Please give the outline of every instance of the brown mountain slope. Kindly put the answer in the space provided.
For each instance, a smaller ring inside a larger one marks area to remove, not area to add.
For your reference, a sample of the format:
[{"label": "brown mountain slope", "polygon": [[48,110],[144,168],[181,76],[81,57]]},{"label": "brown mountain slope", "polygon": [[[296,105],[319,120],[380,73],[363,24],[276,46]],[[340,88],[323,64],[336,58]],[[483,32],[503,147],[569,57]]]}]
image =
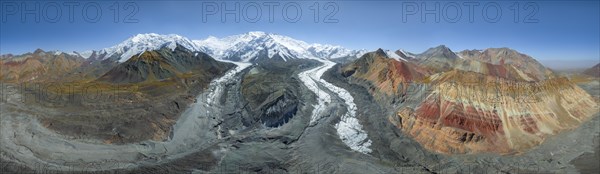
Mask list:
[{"label": "brown mountain slope", "polygon": [[496,64],[474,60],[462,59],[455,60],[454,69],[458,70],[474,72],[500,78],[513,80],[520,81],[539,81],[539,79],[531,77],[528,73],[524,72],[525,70],[518,68],[513,65],[509,64]]},{"label": "brown mountain slope", "polygon": [[514,69],[521,71],[521,76],[530,81],[536,81],[551,78],[555,76],[553,72],[549,69],[545,67],[540,63],[532,57],[509,48],[488,48],[481,52],[477,50],[467,50],[459,52],[458,56],[459,55],[465,59],[470,60],[474,60],[489,63],[495,65],[510,65],[514,67]]},{"label": "brown mountain slope", "polygon": [[595,77],[600,77],[600,63],[597,64],[593,67],[585,70],[583,73],[584,74]]},{"label": "brown mountain slope", "polygon": [[539,82],[521,82],[502,79],[477,73],[456,70],[432,77],[433,91],[419,104],[414,108],[407,107],[399,111],[396,118],[391,116],[390,120],[424,146],[433,151],[444,153],[474,153],[479,152],[518,153],[540,144],[549,135],[553,135],[561,131],[575,128],[598,111],[598,106],[591,96],[573,83],[564,78],[557,78]]},{"label": "brown mountain slope", "polygon": [[[550,71],[533,60],[518,60],[533,58],[513,51],[489,49],[482,52],[476,50],[461,54],[470,56],[455,57],[449,49],[442,46],[433,48],[418,56],[418,64],[410,63],[386,58],[385,53],[381,51],[370,53],[357,60],[342,67],[342,75],[349,78],[350,82],[365,86],[378,102],[401,101],[400,103],[391,102],[400,108],[396,115],[390,116],[389,120],[427,149],[442,153],[468,153],[491,152],[504,154],[519,153],[538,145],[551,135],[575,128],[598,112],[598,105],[589,94],[566,78],[558,78]],[[414,94],[401,92],[405,84],[416,88]],[[534,69],[527,71],[526,66]]]},{"label": "brown mountain slope", "polygon": [[75,69],[81,65],[84,59],[78,56],[74,56],[63,53],[50,52],[46,52],[38,48],[35,52],[16,56],[8,56],[0,60],[0,81],[17,83],[26,82],[34,82],[57,81],[69,75]]},{"label": "brown mountain slope", "polygon": [[18,82],[34,82],[39,85],[23,85],[23,89],[35,96],[23,101],[25,105],[35,108],[52,111],[37,115],[42,125],[59,134],[84,140],[101,141],[105,143],[128,143],[149,140],[161,141],[166,139],[179,116],[192,103],[196,102],[195,97],[206,89],[212,80],[221,76],[236,65],[217,61],[205,54],[177,47],[173,50],[167,48],[155,51],[147,51],[141,55],[137,55],[125,62],[119,63],[113,60],[87,59],[74,59],[69,55],[38,51],[20,56],[5,56],[1,61],[2,71],[15,72],[17,78],[9,79]]},{"label": "brown mountain slope", "polygon": [[460,59],[454,52],[444,45],[442,45],[429,49],[422,53],[417,55],[416,58],[419,65],[432,71],[437,73],[452,70],[455,65],[456,61]]},{"label": "brown mountain slope", "polygon": [[191,74],[202,76],[207,76],[208,79],[212,79],[216,75],[224,73],[228,69],[232,67],[232,64],[225,63],[214,60],[208,55],[204,53],[195,53],[188,50],[183,47],[179,46],[173,51],[166,47],[155,51],[147,51],[139,55],[135,55],[127,61],[117,65],[99,78],[98,81],[110,82],[113,83],[137,83],[147,81],[159,81],[175,77],[180,77]]},{"label": "brown mountain slope", "polygon": [[401,92],[401,89],[406,89],[406,85],[414,81],[422,81],[429,73],[428,71],[410,62],[396,60],[388,57],[383,50],[379,49],[379,50],[364,55],[360,58],[342,67],[342,74],[345,78],[351,76],[356,79],[360,79],[365,81],[372,85],[373,89],[377,89],[377,92],[388,95],[395,95]]}]

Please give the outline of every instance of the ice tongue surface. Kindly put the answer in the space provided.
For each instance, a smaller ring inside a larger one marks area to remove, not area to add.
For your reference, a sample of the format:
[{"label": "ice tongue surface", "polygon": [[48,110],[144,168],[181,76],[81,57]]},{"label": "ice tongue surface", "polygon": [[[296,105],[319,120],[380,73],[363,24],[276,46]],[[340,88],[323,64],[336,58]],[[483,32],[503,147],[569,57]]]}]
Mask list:
[{"label": "ice tongue surface", "polygon": [[327,60],[320,60],[323,64],[323,65],[303,72],[299,74],[300,79],[317,97],[317,104],[313,105],[314,107],[310,123],[312,125],[316,124],[322,118],[325,113],[323,112],[331,102],[332,98],[327,92],[319,88],[319,84],[324,87],[343,100],[347,108],[347,112],[341,117],[341,121],[335,125],[336,130],[342,141],[353,150],[366,154],[371,152],[370,146],[372,141],[368,139],[367,134],[362,128],[362,126],[356,118],[356,106],[353,98],[347,90],[340,88],[320,78],[324,73],[335,65],[335,63]]}]

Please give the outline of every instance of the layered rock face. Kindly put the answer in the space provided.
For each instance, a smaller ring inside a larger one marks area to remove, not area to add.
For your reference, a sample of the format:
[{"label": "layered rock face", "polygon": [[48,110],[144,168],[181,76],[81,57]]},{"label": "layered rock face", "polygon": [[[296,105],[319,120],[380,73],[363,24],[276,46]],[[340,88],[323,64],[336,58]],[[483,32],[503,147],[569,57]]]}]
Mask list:
[{"label": "layered rock face", "polygon": [[512,81],[474,73],[454,70],[435,77],[432,82],[434,87],[429,95],[419,104],[415,108],[405,107],[399,111],[396,118],[389,119],[425,147],[436,152],[451,153],[495,152],[503,154],[512,153],[518,153],[540,144],[549,135],[553,135],[561,131],[575,128],[598,111],[598,106],[591,96],[565,78],[558,78],[535,83]]},{"label": "layered rock face", "polygon": [[[399,107],[397,114],[390,116],[389,120],[427,149],[441,153],[466,153],[493,152],[503,154],[521,153],[541,143],[550,135],[575,128],[598,112],[598,105],[590,95],[566,78],[559,78],[532,58],[508,49],[488,49],[482,52],[477,50],[460,53],[461,57],[455,57],[450,50],[440,46],[418,55],[415,63],[387,58],[376,52],[367,54],[360,59],[344,66],[341,73],[351,81],[365,86],[379,103],[394,101],[386,104]],[[386,96],[399,98],[402,100],[385,100]],[[430,67],[442,67],[435,69]],[[405,90],[415,88],[410,91]]]},{"label": "layered rock face", "polygon": [[429,71],[423,68],[418,67],[414,63],[406,61],[400,61],[388,57],[383,50],[380,49],[375,52],[365,54],[359,59],[347,65],[342,68],[342,74],[345,78],[351,76],[357,79],[363,80],[370,84],[371,86],[369,91],[374,95],[398,95],[406,90],[408,84],[414,81],[422,81],[429,74]]}]

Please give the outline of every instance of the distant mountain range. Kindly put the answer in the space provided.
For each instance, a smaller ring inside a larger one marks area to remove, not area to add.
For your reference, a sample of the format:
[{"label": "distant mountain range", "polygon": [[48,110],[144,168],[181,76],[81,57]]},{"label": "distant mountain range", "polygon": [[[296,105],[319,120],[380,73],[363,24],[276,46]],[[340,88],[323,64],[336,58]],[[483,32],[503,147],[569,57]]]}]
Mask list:
[{"label": "distant mountain range", "polygon": [[[244,62],[257,62],[263,59],[277,61],[286,61],[290,59],[356,59],[368,51],[364,50],[351,50],[338,46],[318,44],[310,44],[284,36],[259,32],[250,32],[222,38],[210,37],[204,40],[191,40],[175,34],[161,35],[152,33],[135,35],[112,47],[97,50],[78,52],[44,51],[39,49],[34,52],[20,55],[2,55],[0,80],[19,82],[32,81],[44,81],[60,79],[79,79],[108,81],[121,83],[140,82],[150,79],[159,80],[179,74],[184,74],[195,68],[187,64],[191,61],[193,65],[202,65],[211,58]],[[188,57],[192,59],[200,58],[201,62],[196,62],[181,57]],[[155,65],[151,60],[161,62]],[[204,59],[202,55],[209,56],[209,59]]]},{"label": "distant mountain range", "polygon": [[587,69],[583,72],[584,74],[596,77],[600,77],[600,63],[599,63],[594,66],[588,69]]},{"label": "distant mountain range", "polygon": [[[72,76],[77,73],[78,77],[99,78],[118,65],[138,56],[142,56],[146,52],[165,50],[176,51],[176,47],[181,47],[180,51],[188,52],[196,54],[201,53],[206,54],[216,59],[244,62],[257,62],[263,59],[278,61],[286,61],[290,59],[310,59],[333,60],[337,62],[347,62],[358,58],[369,51],[363,49],[353,50],[338,46],[315,43],[311,44],[285,36],[256,31],[221,38],[209,37],[203,40],[191,40],[182,36],[173,34],[167,35],[161,35],[153,33],[135,35],[118,44],[108,48],[79,52],[43,51],[39,49],[34,52],[21,55],[2,55],[3,68],[1,78],[5,79],[36,80],[41,73],[50,72],[55,76]],[[420,66],[430,72],[442,72],[454,69],[490,74],[495,74],[501,77],[534,81],[553,77],[554,73],[533,58],[509,48],[491,48],[483,50],[467,50],[455,52],[443,44],[429,49],[419,54],[411,53],[401,49],[395,50],[381,50],[386,56],[400,61],[408,61]],[[46,65],[62,65],[57,67],[47,67]],[[34,69],[41,69],[41,71],[31,71]],[[172,58],[166,58],[172,60],[177,60]]]},{"label": "distant mountain range", "polygon": [[153,33],[136,35],[112,47],[107,48],[95,51],[87,51],[79,53],[75,52],[68,54],[75,55],[79,55],[84,58],[89,58],[99,60],[109,59],[120,62],[124,62],[133,56],[148,51],[157,50],[166,47],[173,51],[178,44],[194,52],[203,52],[208,54],[217,59],[247,62],[252,62],[261,54],[265,54],[267,58],[272,58],[276,55],[283,60],[299,58],[308,58],[312,59],[319,58],[329,59],[349,57],[357,58],[368,51],[364,50],[351,50],[338,46],[318,44],[311,44],[285,36],[261,32],[248,32],[248,33],[230,36],[222,38],[210,37],[203,40],[191,40],[181,36],[173,34],[167,35],[161,35]]},{"label": "distant mountain range", "polygon": [[[290,59],[307,59],[340,60],[336,62],[345,62],[356,59],[368,52],[364,49],[353,50],[338,46],[317,43],[311,44],[285,36],[262,32],[250,32],[221,38],[212,37],[202,40],[191,40],[182,36],[173,34],[167,35],[161,35],[153,33],[135,35],[112,47],[97,50],[78,52],[69,52],[53,51],[45,52],[41,50],[21,55],[2,55],[3,62],[7,67],[3,69],[3,79],[36,79],[36,73],[28,72],[32,67],[39,67],[41,63],[31,63],[32,65],[17,71],[14,67],[15,64],[28,64],[32,60],[23,61],[29,58],[39,59],[43,57],[64,57],[72,62],[58,62],[62,65],[66,64],[74,67],[64,67],[52,74],[73,74],[70,69],[77,69],[79,75],[89,78],[97,78],[104,75],[116,66],[138,56],[142,56],[146,52],[162,50],[176,51],[176,48],[181,47],[180,51],[188,52],[196,54],[204,53],[216,59],[244,62],[257,62],[263,59],[278,61],[286,61]],[[412,53],[402,50],[382,50],[386,56],[402,61],[409,61],[432,72],[442,72],[455,69],[485,73],[497,74],[498,76],[522,79],[528,81],[538,80],[553,76],[553,72],[531,57],[508,48],[492,48],[484,50],[467,50],[455,52],[443,44],[419,54]],[[47,67],[39,72],[50,71],[55,71],[56,67]],[[167,58],[171,60],[177,59]]]}]

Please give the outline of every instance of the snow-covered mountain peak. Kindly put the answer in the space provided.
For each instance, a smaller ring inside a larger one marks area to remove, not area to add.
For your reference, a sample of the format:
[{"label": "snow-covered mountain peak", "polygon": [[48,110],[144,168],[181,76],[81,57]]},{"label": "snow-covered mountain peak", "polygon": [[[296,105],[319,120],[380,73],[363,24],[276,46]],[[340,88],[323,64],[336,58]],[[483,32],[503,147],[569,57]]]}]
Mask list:
[{"label": "snow-covered mountain peak", "polygon": [[277,55],[285,60],[296,58],[327,59],[345,57],[349,56],[358,57],[365,53],[365,50],[352,50],[346,49],[340,46],[336,46],[324,44],[309,44],[303,41],[294,39],[290,37],[271,33],[267,33],[259,31],[253,31],[247,33],[225,37],[220,39],[212,36],[202,40],[195,40],[194,42],[201,48],[206,48],[207,53],[216,58],[223,59],[241,61],[247,62],[252,60],[262,54],[266,53],[268,58],[271,58]]},{"label": "snow-covered mountain peak", "polygon": [[257,37],[261,37],[269,34],[266,33],[261,31],[251,31],[246,34],[252,36]]},{"label": "snow-covered mountain peak", "polygon": [[367,50],[352,50],[339,46],[324,44],[310,44],[303,41],[294,39],[290,37],[271,33],[267,33],[260,31],[252,31],[246,33],[219,38],[214,36],[210,36],[202,40],[189,40],[188,38],[174,34],[163,35],[154,33],[137,34],[114,46],[97,51],[85,51],[78,54],[85,58],[93,57],[96,59],[104,60],[110,58],[115,59],[119,62],[124,62],[133,56],[145,52],[143,51],[157,50],[166,47],[174,50],[178,44],[192,51],[204,52],[218,59],[246,62],[250,62],[257,58],[268,58],[279,57],[284,60],[297,58],[320,59],[329,59],[347,57],[361,57]]},{"label": "snow-covered mountain peak", "polygon": [[106,54],[103,58],[109,58],[115,55],[120,55],[119,62],[125,62],[134,55],[142,53],[145,51],[153,50],[157,50],[162,48],[166,46],[172,50],[174,50],[178,44],[190,50],[195,51],[200,50],[195,43],[188,39],[182,36],[174,34],[164,35],[153,33],[149,33],[145,34],[138,34],[129,38],[126,40],[112,47],[104,49],[98,52],[101,54]]}]

